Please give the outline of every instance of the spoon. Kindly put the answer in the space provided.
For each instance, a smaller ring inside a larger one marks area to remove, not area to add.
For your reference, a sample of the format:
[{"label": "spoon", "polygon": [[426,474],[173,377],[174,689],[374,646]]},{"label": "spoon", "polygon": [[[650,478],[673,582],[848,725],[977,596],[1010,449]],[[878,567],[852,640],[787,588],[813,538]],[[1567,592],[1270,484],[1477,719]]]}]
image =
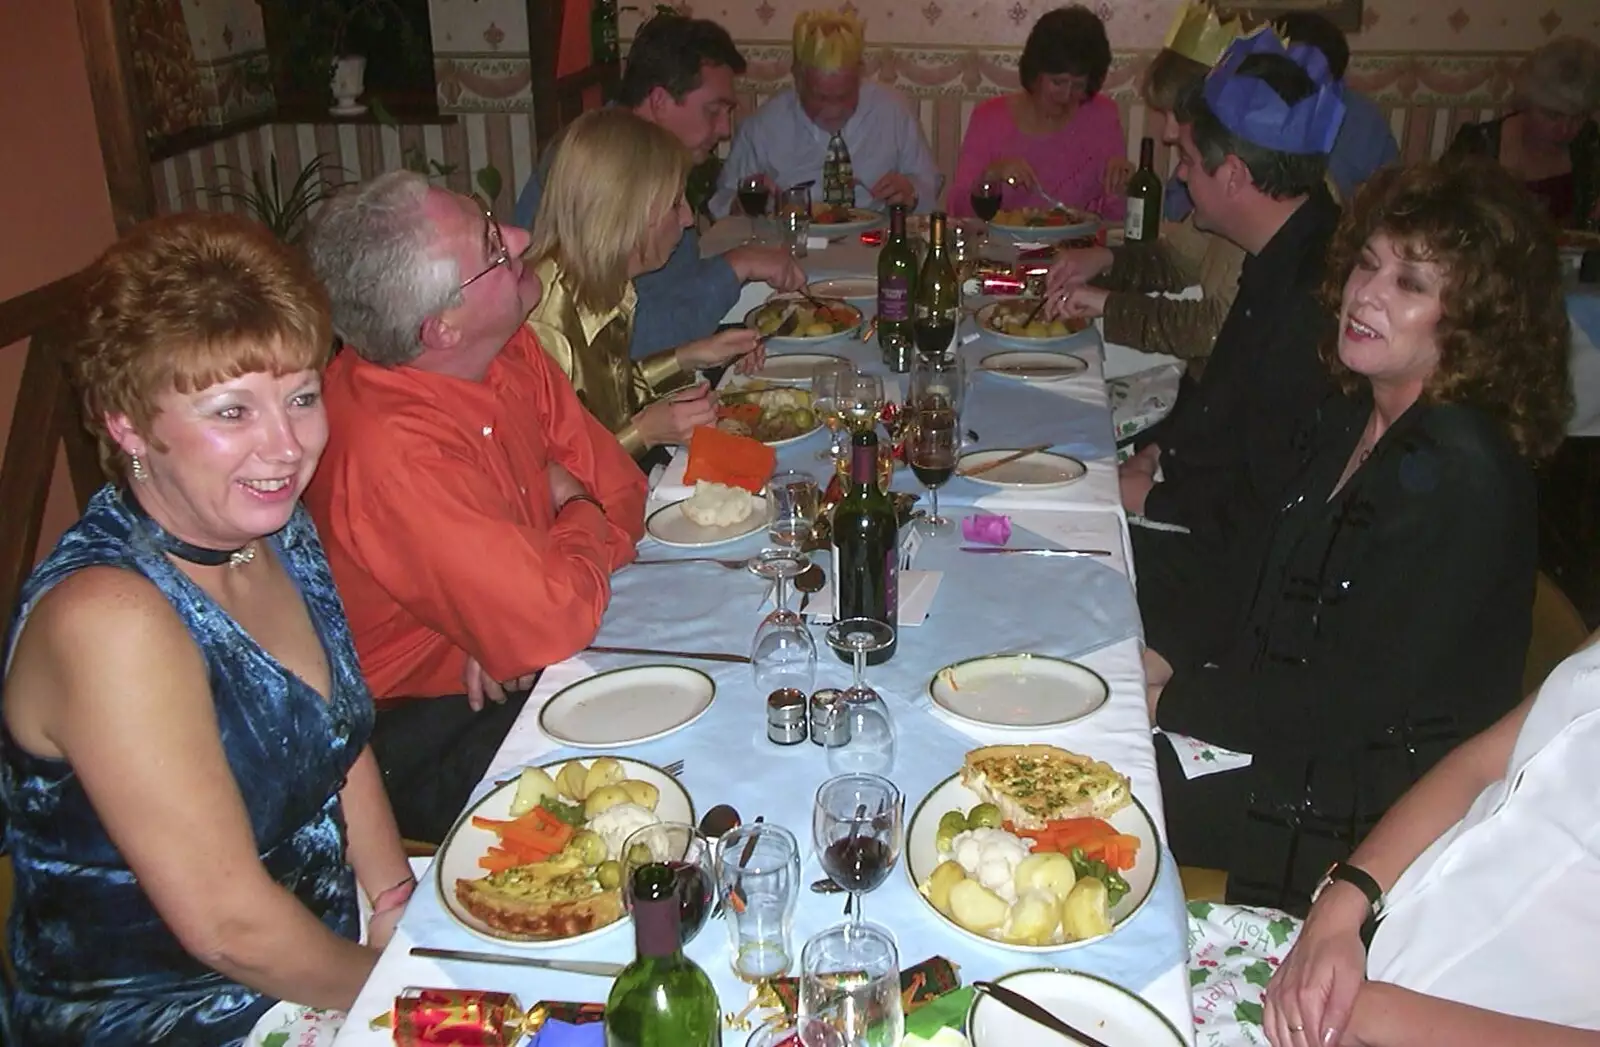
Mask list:
[{"label": "spoon", "polygon": [[799,613],[803,615],[813,594],[821,590],[826,585],[826,574],[818,564],[813,563],[793,579],[796,590],[804,594],[799,607]]},{"label": "spoon", "polygon": [[711,839],[716,839],[742,824],[740,813],[728,804],[719,804],[706,811],[699,823],[699,832]]}]

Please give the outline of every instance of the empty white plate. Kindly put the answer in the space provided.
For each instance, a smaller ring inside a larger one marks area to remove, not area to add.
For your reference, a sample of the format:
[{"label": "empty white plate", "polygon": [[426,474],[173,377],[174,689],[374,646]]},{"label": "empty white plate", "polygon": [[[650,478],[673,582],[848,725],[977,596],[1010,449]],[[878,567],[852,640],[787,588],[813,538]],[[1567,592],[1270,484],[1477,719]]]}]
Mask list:
[{"label": "empty white plate", "polygon": [[956,475],[981,483],[1004,487],[1045,488],[1064,486],[1082,479],[1088,470],[1085,464],[1076,458],[1050,451],[1039,451],[970,476],[966,472],[1016,453],[1014,449],[996,449],[969,453],[962,456],[957,463]]},{"label": "empty white plate", "polygon": [[[1104,979],[1080,972],[1057,969],[1027,969],[993,979],[997,983],[1023,995],[1073,1027],[1111,1047],[1157,1047],[1183,1044],[1187,1042],[1163,1015],[1133,993]],[[965,1031],[973,1047],[1011,1047],[1022,1044],[1069,1042],[981,992],[975,993],[967,1015]]]},{"label": "empty white plate", "polygon": [[548,700],[539,713],[539,726],[556,742],[579,748],[611,748],[652,740],[672,733],[692,723],[708,709],[715,695],[715,683],[705,673],[687,667],[668,665],[646,665],[606,671],[569,686]]},{"label": "empty white plate", "polygon": [[1050,382],[1072,377],[1082,373],[1088,369],[1088,363],[1075,355],[1037,351],[1006,351],[989,354],[981,359],[979,368],[1001,377],[1027,381]]},{"label": "empty white plate", "polygon": [[688,518],[683,511],[684,500],[674,502],[655,511],[646,519],[646,534],[665,545],[684,548],[705,548],[737,540],[762,530],[767,524],[769,512],[766,500],[757,496],[754,500],[751,515],[738,524],[719,527],[709,527],[698,524]]},{"label": "empty white plate", "polygon": [[802,352],[767,356],[762,369],[751,374],[750,378],[785,384],[810,384],[818,365],[830,362],[844,362],[844,358],[834,354]]},{"label": "empty white plate", "polygon": [[1077,663],[1045,655],[1020,653],[991,655],[958,662],[939,670],[929,682],[928,693],[936,705],[962,720],[984,725],[1005,728],[1036,728],[1062,725],[1087,716],[1101,708],[1109,698],[1109,686],[1097,673]]},{"label": "empty white plate", "polygon": [[877,282],[875,276],[847,276],[825,279],[808,284],[806,289],[812,296],[839,298],[849,301],[876,301],[877,293]]}]

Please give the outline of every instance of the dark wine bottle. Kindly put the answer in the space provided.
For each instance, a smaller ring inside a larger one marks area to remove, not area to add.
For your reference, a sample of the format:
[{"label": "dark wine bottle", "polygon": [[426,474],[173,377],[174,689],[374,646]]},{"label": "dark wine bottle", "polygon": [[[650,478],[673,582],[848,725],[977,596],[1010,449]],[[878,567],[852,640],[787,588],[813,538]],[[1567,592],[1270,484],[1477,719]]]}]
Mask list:
[{"label": "dark wine bottle", "polygon": [[878,260],[877,281],[877,339],[886,366],[898,373],[909,372],[912,343],[912,299],[917,282],[917,261],[906,236],[906,205],[896,204],[890,206],[890,231]]},{"label": "dark wine bottle", "polygon": [[637,956],[616,978],[605,1007],[605,1045],[615,1047],[721,1047],[719,1000],[707,973],[683,954],[679,931],[680,909],[677,874],[665,864],[649,863],[634,870],[630,881]]},{"label": "dark wine bottle", "polygon": [[946,237],[946,217],[941,211],[930,215],[928,254],[920,269],[914,298],[913,333],[919,351],[930,356],[943,355],[951,346],[960,311],[960,285],[947,250]]},{"label": "dark wine bottle", "polygon": [[1129,178],[1127,189],[1127,205],[1123,237],[1127,243],[1143,243],[1156,241],[1160,234],[1160,222],[1163,210],[1163,183],[1154,170],[1154,147],[1152,138],[1145,137],[1141,140],[1139,169]]},{"label": "dark wine bottle", "polygon": [[[851,489],[835,508],[832,525],[835,619],[869,618],[885,622],[898,631],[898,527],[892,501],[878,483],[878,443],[875,431],[856,432],[852,438]],[[887,661],[895,652],[897,641],[867,656],[866,662],[872,666]],[[847,652],[839,652],[841,659],[849,663],[854,657]]]}]

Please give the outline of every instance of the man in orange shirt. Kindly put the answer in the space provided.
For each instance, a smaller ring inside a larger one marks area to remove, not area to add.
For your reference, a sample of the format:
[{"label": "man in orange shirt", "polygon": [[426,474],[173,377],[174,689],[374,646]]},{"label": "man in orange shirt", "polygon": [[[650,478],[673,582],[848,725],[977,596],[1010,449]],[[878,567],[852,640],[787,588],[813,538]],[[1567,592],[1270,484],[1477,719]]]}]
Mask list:
[{"label": "man in orange shirt", "polygon": [[510,729],[540,668],[569,657],[593,639],[610,598],[610,573],[632,560],[643,526],[646,480],[616,440],[580,403],[571,385],[523,322],[542,290],[520,258],[529,237],[516,227],[498,225],[473,199],[436,188],[410,172],[391,172],[334,199],[323,207],[306,247],[330,293],[336,331],[347,344],[324,375],[330,444],[307,496],[344,602],[363,670],[379,706],[372,743],[403,835],[436,842],[445,834]]}]

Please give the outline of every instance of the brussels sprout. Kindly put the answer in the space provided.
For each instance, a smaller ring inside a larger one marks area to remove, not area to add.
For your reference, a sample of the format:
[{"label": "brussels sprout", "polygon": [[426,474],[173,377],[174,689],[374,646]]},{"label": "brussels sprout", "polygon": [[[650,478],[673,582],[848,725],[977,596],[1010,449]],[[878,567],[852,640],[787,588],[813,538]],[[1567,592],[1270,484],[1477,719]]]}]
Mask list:
[{"label": "brussels sprout", "polygon": [[578,855],[585,866],[596,867],[606,860],[607,848],[603,838],[590,830],[579,830],[569,841],[565,850]]},{"label": "brussels sprout", "polygon": [[619,888],[621,884],[621,864],[615,860],[606,860],[599,865],[596,871],[596,877],[602,889],[609,890]]},{"label": "brussels sprout", "polygon": [[947,860],[939,864],[930,875],[923,886],[923,892],[930,902],[940,911],[946,915],[951,915],[949,895],[952,887],[966,878],[965,872],[957,862]]},{"label": "brussels sprout", "polygon": [[967,828],[1002,828],[1003,820],[999,807],[991,803],[979,803],[967,815]]},{"label": "brussels sprout", "polygon": [[945,813],[939,821],[936,836],[936,845],[941,854],[952,850],[954,837],[969,827],[967,817],[958,810],[953,810]]},{"label": "brussels sprout", "polygon": [[1079,879],[1062,903],[1062,926],[1070,940],[1082,940],[1101,936],[1110,932],[1112,928],[1107,891],[1103,882],[1093,877]]},{"label": "brussels sprout", "polygon": [[629,848],[625,856],[627,861],[636,866],[650,863],[655,861],[655,857],[649,846],[643,843],[636,843]]}]

